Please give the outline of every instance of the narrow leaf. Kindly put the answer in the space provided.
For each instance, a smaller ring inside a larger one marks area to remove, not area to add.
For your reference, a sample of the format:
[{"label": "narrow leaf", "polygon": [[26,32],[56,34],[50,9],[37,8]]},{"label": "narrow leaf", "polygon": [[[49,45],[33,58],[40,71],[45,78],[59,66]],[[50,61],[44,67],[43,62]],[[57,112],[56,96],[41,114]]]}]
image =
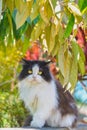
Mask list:
[{"label": "narrow leaf", "polygon": [[68,7],[73,14],[76,15],[81,16],[81,13],[77,4],[72,2],[73,3],[68,3]]},{"label": "narrow leaf", "polygon": [[78,4],[81,11],[83,11],[87,6],[87,0],[78,0]]},{"label": "narrow leaf", "polygon": [[65,61],[64,54],[64,46],[62,45],[61,44],[58,55],[58,60],[59,68],[64,78],[65,73],[64,75],[64,59]]},{"label": "narrow leaf", "polygon": [[0,0],[0,22],[1,20],[2,14],[1,16],[2,10],[2,0]]},{"label": "narrow leaf", "polygon": [[43,5],[43,2],[40,6],[40,13],[41,17],[46,24],[49,24],[49,21],[53,14],[52,8],[51,7],[49,1],[46,1],[46,3],[45,1]]},{"label": "narrow leaf", "polygon": [[83,75],[85,74],[85,56],[83,51],[82,48],[80,48],[79,44],[78,47],[80,55],[78,63],[80,73]]},{"label": "narrow leaf", "polygon": [[75,61],[78,62],[80,53],[79,52],[78,44],[76,42],[72,42],[72,52],[74,56]]},{"label": "narrow leaf", "polygon": [[3,4],[3,7],[6,8],[6,7],[9,8],[10,12],[12,12],[14,10],[15,6],[15,0],[2,0]]},{"label": "narrow leaf", "polygon": [[27,29],[29,25],[28,26],[27,20],[21,27],[16,30],[16,38],[17,40],[21,37],[24,32],[25,34],[25,32]]},{"label": "narrow leaf", "polygon": [[40,20],[34,27],[31,34],[31,40],[33,41],[38,39],[41,33],[44,29],[45,28],[45,24],[44,24],[43,20]]},{"label": "narrow leaf", "polygon": [[56,56],[58,56],[58,53],[60,46],[59,44],[61,43],[57,40],[59,40],[58,35],[56,35],[55,40],[55,45],[51,53],[53,57]]},{"label": "narrow leaf", "polygon": [[85,63],[83,61],[81,55],[78,62],[78,64],[79,70],[82,75],[86,74],[85,73]]},{"label": "narrow leaf", "polygon": [[72,63],[72,56],[70,51],[68,50],[67,49],[64,55],[65,60],[64,61],[64,85],[65,85],[69,82],[71,69]]},{"label": "narrow leaf", "polygon": [[21,2],[19,0],[18,4],[19,2],[22,4],[20,6],[18,5],[18,11],[16,15],[16,21],[17,29],[23,25],[25,21],[28,17],[30,14],[31,9],[33,2],[32,0],[28,2],[25,2],[21,1]]},{"label": "narrow leaf", "polygon": [[85,71],[85,59],[84,54],[79,46],[76,42],[72,42],[72,51],[74,58],[74,59],[77,64],[79,68],[78,68],[80,73],[83,75],[84,75]]},{"label": "narrow leaf", "polygon": [[78,67],[76,62],[73,56],[72,60],[71,69],[70,75],[69,82],[67,86],[67,89],[71,89],[69,90],[74,91],[74,89],[76,85],[77,81]]},{"label": "narrow leaf", "polygon": [[48,25],[45,29],[45,36],[48,49],[49,47],[50,41],[50,37],[51,25]]},{"label": "narrow leaf", "polygon": [[68,36],[71,34],[73,27],[75,19],[73,15],[72,13],[68,23],[64,33],[64,38],[70,37]]},{"label": "narrow leaf", "polygon": [[79,48],[80,55],[84,63],[85,61],[85,57],[83,49],[78,45],[78,50]]},{"label": "narrow leaf", "polygon": [[[51,27],[50,38],[50,42],[48,50],[50,54],[51,53],[55,45],[55,41],[56,31],[56,25],[53,23],[52,23]],[[54,35],[53,36],[53,34],[54,34]]]},{"label": "narrow leaf", "polygon": [[33,2],[35,3],[33,4],[30,16],[32,22],[38,15],[39,13],[39,6],[37,2]]},{"label": "narrow leaf", "polygon": [[55,10],[56,4],[57,4],[57,0],[51,0],[54,10]]}]

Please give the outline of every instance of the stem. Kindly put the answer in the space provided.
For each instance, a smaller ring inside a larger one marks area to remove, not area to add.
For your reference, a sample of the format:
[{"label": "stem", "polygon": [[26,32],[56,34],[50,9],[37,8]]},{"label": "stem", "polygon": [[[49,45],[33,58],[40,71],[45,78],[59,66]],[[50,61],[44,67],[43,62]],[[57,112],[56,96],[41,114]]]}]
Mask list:
[{"label": "stem", "polygon": [[81,81],[79,82],[81,83],[83,88],[87,91],[87,88],[85,84]]},{"label": "stem", "polygon": [[0,83],[0,86],[2,86],[8,83],[12,83],[11,82],[16,80],[14,79],[10,79],[12,80],[8,80],[4,82]]}]

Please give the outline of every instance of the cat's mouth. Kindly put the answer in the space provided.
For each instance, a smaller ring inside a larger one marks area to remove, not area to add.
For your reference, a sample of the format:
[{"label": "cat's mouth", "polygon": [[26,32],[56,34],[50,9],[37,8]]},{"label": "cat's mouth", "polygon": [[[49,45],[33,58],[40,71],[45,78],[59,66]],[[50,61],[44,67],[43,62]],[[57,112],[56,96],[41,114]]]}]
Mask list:
[{"label": "cat's mouth", "polygon": [[35,78],[34,77],[31,81],[31,83],[38,83],[37,79]]}]

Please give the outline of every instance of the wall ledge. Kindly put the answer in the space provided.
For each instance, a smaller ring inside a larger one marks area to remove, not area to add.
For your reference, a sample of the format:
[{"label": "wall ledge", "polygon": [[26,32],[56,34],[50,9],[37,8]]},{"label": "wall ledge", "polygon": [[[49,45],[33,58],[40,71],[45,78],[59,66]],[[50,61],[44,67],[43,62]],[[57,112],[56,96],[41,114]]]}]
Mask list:
[{"label": "wall ledge", "polygon": [[87,130],[87,125],[80,124],[82,125],[78,125],[78,127],[73,129],[65,128],[53,128],[49,127],[37,128],[26,127],[20,128],[0,128],[0,130]]}]

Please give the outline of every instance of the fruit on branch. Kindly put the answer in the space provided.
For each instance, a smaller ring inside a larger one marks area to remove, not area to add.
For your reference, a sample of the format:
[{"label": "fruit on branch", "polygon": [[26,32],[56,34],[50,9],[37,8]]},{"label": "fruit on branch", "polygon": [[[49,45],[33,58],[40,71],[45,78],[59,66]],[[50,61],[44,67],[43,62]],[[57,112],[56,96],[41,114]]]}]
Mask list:
[{"label": "fruit on branch", "polygon": [[30,60],[38,60],[40,56],[41,50],[40,45],[38,43],[34,42],[33,41],[31,48],[28,49],[25,55],[25,59]]}]

